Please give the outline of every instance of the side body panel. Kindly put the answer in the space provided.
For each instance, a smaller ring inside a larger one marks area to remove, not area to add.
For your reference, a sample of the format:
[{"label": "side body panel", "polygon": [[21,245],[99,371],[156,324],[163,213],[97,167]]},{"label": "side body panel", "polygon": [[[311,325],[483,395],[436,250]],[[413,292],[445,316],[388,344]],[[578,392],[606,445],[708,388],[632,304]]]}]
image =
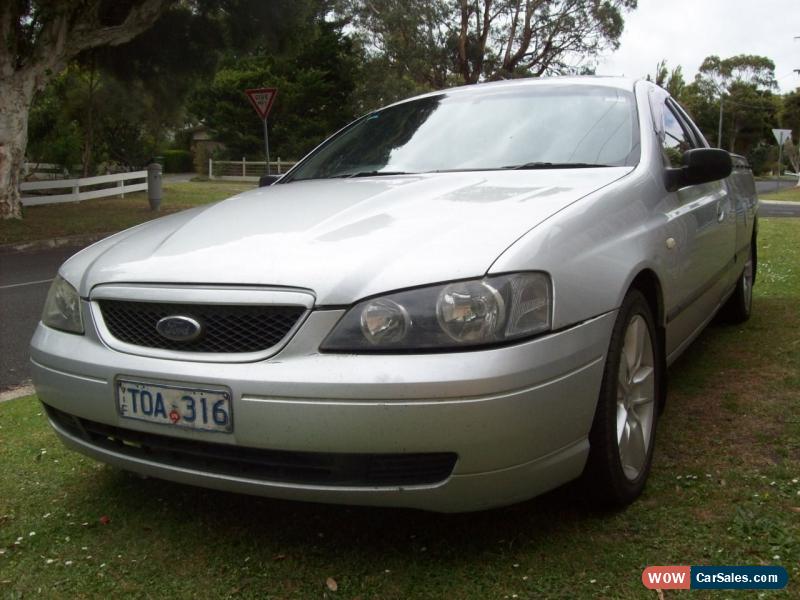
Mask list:
[{"label": "side body panel", "polygon": [[[669,240],[674,254],[670,277],[665,286],[666,324],[666,354],[672,361],[710,321],[735,279],[734,257],[736,245],[736,199],[732,196],[727,179],[682,188],[674,192],[662,191],[670,208],[667,212]],[[652,87],[650,93],[658,153],[671,144],[676,146],[666,151],[679,154],[672,161],[681,161],[682,153],[690,147],[699,148],[707,147],[707,143],[688,117],[663,89]],[[681,131],[689,145],[678,150],[675,137],[670,138],[676,130]],[[663,154],[666,168],[668,158]]]},{"label": "side body panel", "polygon": [[733,155],[733,172],[728,181],[730,191],[736,206],[736,260],[740,271],[743,267],[748,249],[752,239],[758,202],[757,194],[751,169],[745,158],[737,155]]},{"label": "side body panel", "polygon": [[661,144],[650,97],[654,86],[641,81],[636,87],[642,141],[641,162],[632,173],[557,213],[520,239],[496,260],[489,271],[495,273],[538,268],[552,274],[554,289],[553,327],[557,329],[618,308],[633,279],[644,270],[652,272],[661,284],[664,301],[658,324],[666,328],[666,354],[673,361],[711,319],[728,295],[743,265],[734,261],[738,232],[741,182],[733,184],[728,180],[689,187],[670,194],[665,187]]}]

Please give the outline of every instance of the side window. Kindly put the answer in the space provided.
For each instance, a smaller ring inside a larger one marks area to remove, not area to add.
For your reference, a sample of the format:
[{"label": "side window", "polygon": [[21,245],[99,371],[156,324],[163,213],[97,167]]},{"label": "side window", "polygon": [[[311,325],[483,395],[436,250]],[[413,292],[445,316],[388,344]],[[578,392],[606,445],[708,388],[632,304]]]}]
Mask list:
[{"label": "side window", "polygon": [[696,147],[701,148],[706,148],[711,147],[707,140],[697,126],[696,123],[686,109],[676,101],[670,98],[669,103],[672,108],[678,115],[681,119],[684,125],[689,129]]},{"label": "side window", "polygon": [[684,152],[694,147],[690,137],[684,129],[680,122],[669,106],[664,103],[662,110],[664,125],[664,138],[662,144],[662,148],[666,164],[671,167],[677,167],[681,166]]}]

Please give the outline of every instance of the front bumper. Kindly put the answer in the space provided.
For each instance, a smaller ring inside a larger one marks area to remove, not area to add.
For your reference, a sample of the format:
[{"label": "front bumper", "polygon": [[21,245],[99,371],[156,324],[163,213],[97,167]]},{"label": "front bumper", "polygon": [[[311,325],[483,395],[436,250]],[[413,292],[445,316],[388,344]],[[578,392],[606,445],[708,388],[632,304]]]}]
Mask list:
[{"label": "front bumper", "polygon": [[[253,448],[316,453],[457,453],[458,459],[450,477],[434,484],[399,486],[339,486],[271,481],[164,463],[100,446],[50,420],[59,436],[70,447],[102,461],[143,474],[201,486],[286,499],[411,507],[447,512],[478,510],[528,499],[579,476],[588,454],[588,435],[601,382],[604,361],[615,313],[608,313],[565,330],[516,345],[477,351],[439,354],[373,355],[318,354],[317,344],[341,316],[343,311],[313,311],[288,344],[276,356],[261,362],[220,364],[170,360],[128,354],[108,348],[99,338],[91,321],[84,336],[67,334],[39,325],[32,340],[31,354],[34,382],[41,401],[62,412],[90,421],[139,432]],[[114,382],[117,377],[178,383],[227,385],[233,393],[234,432],[226,434],[180,430],[119,417],[116,408]]]}]

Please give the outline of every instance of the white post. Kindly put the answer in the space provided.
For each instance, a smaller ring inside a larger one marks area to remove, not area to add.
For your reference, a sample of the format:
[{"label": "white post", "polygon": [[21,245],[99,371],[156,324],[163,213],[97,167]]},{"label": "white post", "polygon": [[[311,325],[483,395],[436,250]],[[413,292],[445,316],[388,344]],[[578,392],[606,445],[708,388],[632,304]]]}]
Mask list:
[{"label": "white post", "polygon": [[213,159],[209,157],[208,162],[208,175],[209,179],[213,179]]},{"label": "white post", "polygon": [[124,199],[125,195],[124,190],[124,179],[120,179],[117,183],[118,190],[120,197]]},{"label": "white post", "polygon": [[277,172],[278,174],[282,174],[281,165],[281,159],[279,155],[277,158]]},{"label": "white post", "polygon": [[246,157],[243,156],[242,159],[242,177],[246,177]]},{"label": "white post", "polygon": [[78,180],[74,180],[76,181],[72,187],[72,194],[74,198],[75,202],[80,200],[79,189],[79,185]]},{"label": "white post", "polygon": [[266,115],[263,121],[264,125],[265,155],[266,153],[266,174],[270,176],[270,158],[268,138],[268,123]]}]

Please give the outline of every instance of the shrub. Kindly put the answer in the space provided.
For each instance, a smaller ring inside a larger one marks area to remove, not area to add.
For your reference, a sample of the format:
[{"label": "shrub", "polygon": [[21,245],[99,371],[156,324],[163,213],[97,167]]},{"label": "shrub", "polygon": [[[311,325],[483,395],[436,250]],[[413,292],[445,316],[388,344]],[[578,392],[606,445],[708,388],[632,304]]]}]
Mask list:
[{"label": "shrub", "polygon": [[166,150],[162,153],[163,157],[164,173],[183,173],[192,172],[194,169],[192,154],[186,150]]},{"label": "shrub", "polygon": [[764,143],[760,143],[747,152],[747,159],[755,175],[761,175],[769,172],[774,163],[777,163],[777,152],[773,146]]}]

